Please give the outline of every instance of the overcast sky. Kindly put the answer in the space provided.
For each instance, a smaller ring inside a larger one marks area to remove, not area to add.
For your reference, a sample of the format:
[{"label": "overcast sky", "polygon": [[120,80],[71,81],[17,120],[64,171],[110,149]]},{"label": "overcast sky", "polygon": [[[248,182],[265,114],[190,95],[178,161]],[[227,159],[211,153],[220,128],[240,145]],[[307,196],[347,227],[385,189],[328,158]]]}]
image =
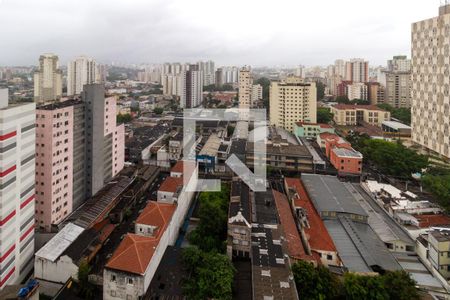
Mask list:
[{"label": "overcast sky", "polygon": [[57,54],[63,64],[75,56],[82,54],[90,56],[103,63],[117,62],[126,63],[192,62],[210,59],[216,61],[216,65],[240,65],[247,64],[255,66],[290,65],[304,64],[308,66],[332,64],[336,58],[362,57],[368,59],[371,65],[385,64],[387,59],[398,54],[410,54],[410,33],[411,23],[437,15],[440,0],[377,0],[373,1],[337,0],[308,1],[304,0],[0,0],[0,65],[36,65],[40,53],[51,52]]}]

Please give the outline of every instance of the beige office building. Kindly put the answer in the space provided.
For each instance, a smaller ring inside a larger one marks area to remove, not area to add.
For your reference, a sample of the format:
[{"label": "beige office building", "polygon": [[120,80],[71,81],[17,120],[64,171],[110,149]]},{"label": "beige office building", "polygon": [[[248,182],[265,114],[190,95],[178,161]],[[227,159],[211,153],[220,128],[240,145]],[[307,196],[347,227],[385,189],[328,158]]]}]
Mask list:
[{"label": "beige office building", "polygon": [[282,81],[277,81],[271,82],[270,91],[270,124],[274,126],[280,127],[292,132],[294,129],[294,124],[297,122],[305,122],[316,123],[316,109],[317,105],[316,84],[312,82],[305,83],[302,78],[291,76]]},{"label": "beige office building", "polygon": [[41,104],[43,103],[55,101],[60,99],[62,95],[62,72],[59,68],[58,63],[58,56],[53,54],[42,54],[39,59],[39,66],[38,70],[34,74],[34,98],[37,103]]},{"label": "beige office building", "polygon": [[434,152],[444,156],[450,158],[450,79],[450,4],[439,7],[439,16],[429,19],[417,22],[412,24],[412,128],[412,140],[416,143]]},{"label": "beige office building", "polygon": [[388,60],[388,69],[384,72],[386,88],[385,98],[385,102],[396,108],[407,108],[411,107],[411,61],[405,56],[394,56],[392,60]]}]

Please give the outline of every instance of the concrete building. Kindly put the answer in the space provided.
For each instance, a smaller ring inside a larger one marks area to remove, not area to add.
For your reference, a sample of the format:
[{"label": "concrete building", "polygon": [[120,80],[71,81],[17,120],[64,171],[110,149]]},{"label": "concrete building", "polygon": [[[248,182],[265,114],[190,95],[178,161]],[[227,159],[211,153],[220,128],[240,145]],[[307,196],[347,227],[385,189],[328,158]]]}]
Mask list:
[{"label": "concrete building", "polygon": [[1,149],[0,164],[0,270],[0,290],[6,285],[17,284],[24,280],[33,267],[34,241],[35,173],[35,103],[22,104],[8,103],[8,91],[0,88],[0,145]]},{"label": "concrete building", "polygon": [[67,217],[72,211],[83,203],[86,198],[85,179],[86,155],[84,128],[85,122],[84,103],[79,100],[69,100],[38,107],[36,111],[36,225],[40,230],[51,231],[53,225],[57,225]]},{"label": "concrete building", "polygon": [[305,187],[307,194],[312,201],[335,245],[344,266],[351,272],[355,272],[371,274],[379,272],[401,270],[402,268],[395,258],[383,242],[377,235],[368,223],[369,216],[360,205],[354,193],[349,190],[348,183],[340,182],[335,176],[330,176],[307,174],[302,174],[301,179]]},{"label": "concrete building", "polygon": [[372,105],[356,105],[338,104],[331,107],[331,111],[333,114],[333,118],[334,122],[338,125],[349,126],[353,126],[362,124],[362,122],[368,123],[368,124],[381,127],[383,121],[390,121],[390,112],[381,109],[376,106]]},{"label": "concrete building", "polygon": [[293,132],[295,122],[305,122],[316,123],[316,118],[317,102],[316,85],[314,82],[306,83],[300,77],[289,77],[282,81],[275,81],[271,82],[270,91],[270,124],[273,126],[280,127],[289,131]]},{"label": "concrete building", "polygon": [[294,75],[298,77],[305,78],[306,76],[306,71],[305,66],[301,65],[300,65],[295,68],[295,70]]},{"label": "concrete building", "polygon": [[300,137],[314,138],[318,135],[325,132],[331,133],[335,132],[334,128],[330,125],[328,124],[318,123],[296,122],[294,128],[294,133],[297,137],[302,138]]},{"label": "concrete building", "polygon": [[192,108],[197,107],[201,105],[203,100],[203,72],[199,69],[198,65],[189,65],[189,70],[181,72],[178,78],[180,81],[180,106],[183,108]]},{"label": "concrete building", "polygon": [[251,102],[253,106],[256,105],[257,102],[263,99],[263,89],[261,85],[259,84],[255,84],[252,86],[251,101]]},{"label": "concrete building", "polygon": [[361,82],[356,82],[351,84],[347,85],[347,93],[346,93],[349,100],[354,100],[358,99],[363,100],[367,100],[368,98],[368,88],[366,84]]},{"label": "concrete building", "polygon": [[344,60],[340,59],[336,60],[335,61],[334,66],[334,70],[335,74],[339,76],[343,79],[346,77],[346,65]]},{"label": "concrete building", "polygon": [[412,125],[412,141],[433,152],[450,159],[450,58],[450,4],[439,7],[439,15],[433,18],[417,22],[412,24]]},{"label": "concrete building", "polygon": [[411,105],[411,61],[405,56],[394,56],[392,60],[388,60],[388,66],[387,70],[383,72],[385,77],[385,85],[386,89],[385,94],[385,102],[396,108],[409,108]]},{"label": "concrete building", "polygon": [[74,60],[69,62],[67,68],[67,96],[79,95],[83,90],[84,85],[96,83],[100,83],[99,76],[96,63],[93,59],[84,56],[80,56]]},{"label": "concrete building", "polygon": [[34,74],[34,96],[35,102],[41,104],[47,102],[56,101],[60,99],[62,95],[62,71],[58,67],[58,56],[51,54],[42,54],[39,59],[39,65],[38,69]]},{"label": "concrete building", "polygon": [[371,105],[375,105],[379,104],[384,103],[385,99],[385,86],[382,85],[378,82],[368,82],[367,84],[368,90],[367,88],[368,96],[368,101],[369,99]]},{"label": "concrete building", "polygon": [[211,61],[199,62],[198,61],[199,70],[202,71],[203,79],[203,86],[215,85],[215,66],[214,62],[210,60]]},{"label": "concrete building", "polygon": [[243,67],[239,72],[239,109],[248,109],[252,107],[252,99],[253,79],[251,73],[250,68],[246,67]]},{"label": "concrete building", "polygon": [[324,224],[307,194],[305,189],[300,179],[298,178],[285,178],[284,183],[291,205],[297,226],[299,229],[304,249],[309,255],[318,256],[322,265],[329,266],[341,266],[342,264],[333,241],[330,236]]},{"label": "concrete building", "polygon": [[345,140],[341,137],[335,134],[329,133],[323,133],[318,136],[320,146],[323,142],[325,145],[325,153],[331,164],[335,167],[338,172],[339,176],[357,176],[361,175],[362,171],[362,167],[363,155],[359,152],[353,149],[350,143]]},{"label": "concrete building", "polygon": [[[173,169],[169,178],[186,179],[186,184],[182,186],[176,201],[170,203],[150,201],[136,221],[135,232],[126,234],[124,238],[107,263],[103,272],[103,299],[141,299],[145,294],[152,280],[167,247],[174,245],[180,229],[190,206],[194,193],[187,190],[193,190],[197,183],[198,168],[195,162],[180,161]],[[185,177],[172,177],[180,174],[180,169]]]},{"label": "concrete building", "polygon": [[369,81],[369,63],[363,59],[359,58],[354,58],[347,62],[346,61],[345,68],[346,66],[345,80],[351,81],[355,83],[359,82],[364,83]]}]

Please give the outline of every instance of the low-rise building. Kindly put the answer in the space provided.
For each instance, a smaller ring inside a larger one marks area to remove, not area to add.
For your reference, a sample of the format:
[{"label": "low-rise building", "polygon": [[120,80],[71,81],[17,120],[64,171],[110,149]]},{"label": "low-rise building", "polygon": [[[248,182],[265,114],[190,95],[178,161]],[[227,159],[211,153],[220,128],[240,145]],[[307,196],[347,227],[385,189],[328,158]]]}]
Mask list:
[{"label": "low-rise building", "polygon": [[362,165],[363,155],[357,151],[352,148],[351,144],[341,137],[335,134],[323,133],[318,136],[318,144],[325,147],[325,153],[330,162],[337,170],[340,176],[359,175],[362,173]]},{"label": "low-rise building", "polygon": [[297,137],[301,137],[314,138],[318,135],[325,132],[331,133],[335,132],[334,128],[330,125],[329,124],[317,123],[297,122],[294,126],[294,133]]},{"label": "low-rise building", "polygon": [[384,110],[374,105],[358,105],[342,104],[338,104],[330,107],[333,114],[333,118],[334,122],[338,125],[347,126],[354,126],[359,125],[363,122],[373,125],[381,127],[382,121],[390,121],[390,112]]},{"label": "low-rise building", "polygon": [[342,264],[333,241],[313,204],[309,198],[303,185],[299,178],[286,178],[284,183],[290,199],[296,223],[301,235],[304,246],[306,252],[320,258],[320,264],[327,266],[341,266]]},{"label": "low-rise building", "polygon": [[382,124],[383,135],[386,137],[397,138],[410,138],[411,136],[411,127],[405,124],[399,122],[393,121],[383,121]]}]

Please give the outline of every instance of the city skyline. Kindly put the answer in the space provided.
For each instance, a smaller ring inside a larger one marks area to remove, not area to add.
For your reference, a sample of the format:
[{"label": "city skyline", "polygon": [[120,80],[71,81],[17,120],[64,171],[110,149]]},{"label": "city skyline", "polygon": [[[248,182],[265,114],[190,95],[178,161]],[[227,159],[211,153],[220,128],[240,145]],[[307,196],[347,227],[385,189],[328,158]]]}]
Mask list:
[{"label": "city skyline", "polygon": [[[219,65],[234,65],[271,66],[304,64],[308,66],[332,64],[336,58],[364,57],[372,65],[384,65],[387,58],[400,54],[410,55],[410,37],[411,23],[417,20],[429,18],[436,14],[437,0],[427,3],[416,1],[377,2],[368,12],[367,8],[352,0],[337,3],[330,1],[304,4],[287,1],[275,5],[229,2],[225,6],[200,1],[136,1],[132,7],[124,2],[97,1],[93,3],[86,1],[66,1],[60,3],[49,0],[39,2],[24,0],[15,1],[3,0],[0,4],[0,26],[9,29],[2,34],[4,43],[11,46],[1,49],[0,65],[34,65],[36,56],[42,53],[51,52],[59,55],[62,66],[78,55],[87,55],[102,63],[162,63],[168,61],[178,61],[193,62],[204,59],[214,60]],[[244,13],[250,10],[255,14]],[[343,9],[343,5],[352,9]]]}]

